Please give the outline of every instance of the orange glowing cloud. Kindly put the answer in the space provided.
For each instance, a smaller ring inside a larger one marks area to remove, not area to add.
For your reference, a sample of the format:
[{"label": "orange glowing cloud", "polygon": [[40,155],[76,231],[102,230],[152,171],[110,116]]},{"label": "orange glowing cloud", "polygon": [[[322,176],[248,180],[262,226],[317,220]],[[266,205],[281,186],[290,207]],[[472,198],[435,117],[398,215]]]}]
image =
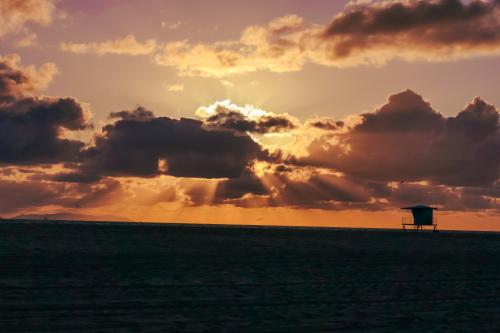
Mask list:
[{"label": "orange glowing cloud", "polygon": [[17,53],[4,56],[0,55],[0,64],[3,64],[0,68],[0,81],[1,85],[0,94],[0,102],[9,101],[27,96],[31,96],[43,89],[49,84],[57,73],[58,70],[55,64],[49,62],[44,64],[38,68],[32,65],[26,66],[21,66],[21,58]]},{"label": "orange glowing cloud", "polygon": [[293,15],[278,18],[265,25],[256,25],[245,28],[238,40],[219,41],[212,43],[193,43],[187,40],[167,42],[154,58],[158,65],[175,67],[181,76],[198,76],[219,78],[263,70],[274,72],[288,72],[301,70],[307,62],[340,68],[363,65],[383,65],[392,59],[438,61],[500,54],[500,3],[495,0],[476,0],[466,3],[456,0],[414,1],[387,1],[352,2],[340,13],[333,17],[330,23],[322,25],[305,23],[301,17]]},{"label": "orange glowing cloud", "polygon": [[301,69],[305,59],[297,46],[302,33],[303,19],[295,15],[276,18],[265,26],[250,26],[243,31],[239,40],[235,41],[222,41],[214,43],[191,43],[186,40],[166,43],[162,50],[154,57],[157,65],[177,67],[180,75],[189,76],[224,77],[232,75],[252,72],[265,69],[275,72],[287,72]]},{"label": "orange glowing cloud", "polygon": [[51,0],[0,0],[0,37],[1,37],[9,33],[17,33],[28,23],[33,23],[43,25],[51,23],[55,15],[56,10],[55,1]]}]

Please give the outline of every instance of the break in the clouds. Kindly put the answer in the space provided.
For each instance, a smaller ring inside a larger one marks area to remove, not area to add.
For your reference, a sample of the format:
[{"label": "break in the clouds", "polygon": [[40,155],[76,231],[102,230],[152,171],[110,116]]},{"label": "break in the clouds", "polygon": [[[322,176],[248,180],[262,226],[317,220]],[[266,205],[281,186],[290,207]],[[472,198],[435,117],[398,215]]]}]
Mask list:
[{"label": "break in the clouds", "polygon": [[264,70],[275,72],[286,72],[300,70],[308,62],[336,67],[346,67],[366,64],[381,65],[393,59],[439,61],[443,61],[451,59],[500,54],[500,0],[474,0],[470,1],[452,0],[424,0],[402,1],[384,0],[386,1],[365,1],[348,4],[342,12],[334,16],[330,22],[322,25],[307,23],[296,14],[275,19],[266,25],[258,25],[250,26],[243,30],[239,39],[213,42],[191,42],[187,40],[167,42],[155,57],[156,64],[176,67],[180,75],[191,76],[222,77]]},{"label": "break in the clouds", "polygon": [[129,55],[134,56],[151,54],[155,51],[157,44],[155,39],[148,39],[143,42],[137,40],[134,35],[130,34],[124,37],[112,40],[97,42],[91,42],[87,43],[83,42],[62,42],[60,45],[61,50],[78,54],[84,54],[88,53],[100,55],[100,56],[109,54],[122,55]]},{"label": "break in the clouds", "polygon": [[350,129],[335,136],[323,136],[314,141],[308,148],[309,155],[301,162],[329,168],[363,178],[387,181],[429,181],[433,183],[457,186],[488,186],[498,181],[500,162],[500,143],[499,114],[495,107],[477,97],[454,117],[446,117],[436,111],[420,95],[408,90],[391,96],[386,103],[374,112],[360,115],[360,122]]},{"label": "break in the clouds", "polygon": [[232,103],[228,100],[224,100],[208,106],[201,106],[196,112],[197,116],[203,120],[206,126],[210,126],[216,128],[223,128],[232,130],[243,133],[257,133],[261,134],[282,132],[291,130],[297,127],[298,121],[294,118],[287,114],[275,114],[255,107],[251,105],[240,106]]},{"label": "break in the clouds", "polygon": [[22,30],[26,25],[31,24],[47,25],[47,24],[51,23],[54,18],[56,10],[55,1],[49,0],[0,0],[0,37],[10,33],[16,33]]}]

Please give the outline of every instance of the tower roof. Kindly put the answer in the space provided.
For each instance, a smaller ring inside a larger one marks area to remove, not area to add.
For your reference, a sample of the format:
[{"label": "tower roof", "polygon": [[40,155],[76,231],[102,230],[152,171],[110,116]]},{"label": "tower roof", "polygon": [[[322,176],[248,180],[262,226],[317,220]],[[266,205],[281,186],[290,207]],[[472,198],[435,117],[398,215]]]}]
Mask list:
[{"label": "tower roof", "polygon": [[436,209],[438,208],[424,205],[414,205],[416,206],[401,207],[401,209],[413,210],[422,209],[427,209],[438,210]]}]

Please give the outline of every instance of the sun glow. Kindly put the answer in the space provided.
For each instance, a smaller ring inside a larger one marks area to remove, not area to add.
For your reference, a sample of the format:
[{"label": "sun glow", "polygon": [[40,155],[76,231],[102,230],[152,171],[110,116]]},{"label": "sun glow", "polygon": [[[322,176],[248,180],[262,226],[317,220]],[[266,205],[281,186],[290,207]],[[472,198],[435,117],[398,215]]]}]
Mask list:
[{"label": "sun glow", "polygon": [[198,117],[202,119],[206,119],[211,117],[217,114],[219,109],[224,109],[234,111],[240,113],[244,116],[250,119],[255,120],[261,117],[272,114],[272,113],[261,109],[250,104],[247,104],[243,106],[232,103],[230,99],[225,99],[227,100],[217,101],[212,104],[208,106],[202,106],[197,109],[195,113]]}]

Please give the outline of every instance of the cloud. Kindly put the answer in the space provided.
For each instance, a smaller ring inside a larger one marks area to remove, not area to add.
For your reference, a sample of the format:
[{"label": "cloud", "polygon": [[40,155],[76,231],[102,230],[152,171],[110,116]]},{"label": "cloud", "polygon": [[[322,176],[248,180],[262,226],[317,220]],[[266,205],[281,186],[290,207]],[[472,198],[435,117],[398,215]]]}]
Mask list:
[{"label": "cloud", "polygon": [[15,45],[18,47],[23,47],[21,48],[29,47],[33,46],[37,44],[37,35],[34,33],[29,33],[23,37],[17,41],[16,41]]},{"label": "cloud", "polygon": [[151,54],[156,50],[157,44],[155,39],[149,39],[143,42],[137,41],[134,35],[130,34],[125,37],[107,41],[87,43],[63,42],[60,45],[61,50],[68,52],[79,54],[85,54],[87,53],[96,54],[100,56],[111,54],[120,55],[129,55],[134,56]]},{"label": "cloud", "polygon": [[102,179],[102,177],[98,175],[85,174],[76,172],[61,172],[55,174],[50,177],[50,179],[56,182],[80,183],[87,184],[94,183]]},{"label": "cloud", "polygon": [[218,183],[215,193],[215,198],[214,202],[223,203],[227,200],[235,199],[239,199],[250,194],[253,195],[266,195],[269,193],[265,186],[264,186],[262,182],[252,171],[247,169],[243,173],[239,178],[228,179]]},{"label": "cloud", "polygon": [[62,129],[73,130],[81,130],[86,129],[88,125],[85,111],[77,101],[71,98],[25,98],[7,105],[0,106],[0,163],[21,164],[56,163],[66,161],[75,161],[78,157],[79,151],[85,145],[79,141],[62,138],[61,133]]},{"label": "cloud", "polygon": [[5,56],[0,56],[0,103],[11,102],[26,96],[32,96],[47,86],[57,72],[57,67],[52,63],[45,63],[38,69],[33,66],[27,66],[23,67],[20,63],[21,60],[18,54],[13,54]]},{"label": "cloud", "polygon": [[[249,105],[239,106],[225,100],[201,107],[195,112],[199,119],[161,117],[144,108],[109,113],[109,122],[87,143],[67,138],[66,132],[89,129],[88,113],[85,107],[75,99],[43,96],[38,95],[57,71],[51,63],[40,67],[22,66],[17,55],[0,57],[0,190],[13,195],[0,204],[0,211],[9,212],[36,207],[60,207],[87,208],[115,205],[118,199],[128,199],[145,192],[143,204],[170,203],[178,205],[229,205],[241,207],[285,207],[306,209],[342,210],[349,209],[366,210],[389,209],[403,205],[423,203],[433,204],[450,211],[499,211],[498,196],[500,157],[499,113],[496,107],[476,97],[456,115],[447,117],[436,111],[421,96],[410,90],[390,96],[385,104],[375,110],[344,121],[325,117],[309,119],[302,123],[287,114],[277,114]],[[266,148],[265,141],[294,140],[294,137],[308,137],[291,145],[283,145],[272,154]],[[153,190],[148,178],[155,178],[164,190]],[[305,145],[305,155],[294,155],[295,145]],[[272,29],[286,29],[277,23]],[[27,193],[29,188],[38,193]]]},{"label": "cloud", "polygon": [[348,66],[362,64],[382,64],[394,58],[410,60],[420,59],[441,61],[450,59],[500,53],[500,2],[496,0],[475,0],[466,2],[459,0],[429,0],[427,1],[391,1],[367,2],[349,6],[342,12],[334,17],[331,22],[321,29],[321,33],[304,39],[307,48],[315,50],[310,53],[312,61],[333,66]]},{"label": "cloud", "polygon": [[297,127],[297,120],[287,114],[277,114],[260,109],[250,105],[240,106],[232,103],[228,100],[216,102],[211,105],[198,108],[196,115],[203,120],[206,125],[210,127],[223,128],[232,130],[243,133],[256,133],[263,134],[289,131]]},{"label": "cloud", "polygon": [[389,97],[388,102],[374,112],[360,115],[360,122],[349,130],[334,137],[329,136],[321,137],[313,142],[309,147],[309,156],[300,162],[330,168],[363,178],[388,181],[429,181],[433,183],[457,186],[487,185],[493,183],[498,179],[500,162],[500,149],[499,114],[495,107],[477,97],[456,116],[447,118],[433,110],[429,103],[416,93],[409,90]]},{"label": "cloud", "polygon": [[207,186],[191,187],[185,192],[191,199],[192,205],[232,205],[240,207],[284,207],[302,209],[313,209],[336,210],[358,208],[382,209],[374,204],[370,204],[372,197],[381,193],[376,187],[369,183],[347,177],[321,173],[315,171],[294,169],[286,174],[270,172],[258,176],[251,170],[247,169],[239,178],[230,179],[218,182],[214,194],[207,190]]},{"label": "cloud", "polygon": [[138,108],[132,111],[127,111],[111,112],[109,118],[112,119],[128,120],[145,121],[154,119],[155,117],[154,113],[142,107],[138,107]]},{"label": "cloud", "polygon": [[180,92],[184,91],[184,85],[180,84],[174,84],[172,85],[168,85],[166,86],[166,90],[169,92]]},{"label": "cloud", "polygon": [[266,25],[254,25],[244,29],[239,39],[223,41],[193,43],[187,40],[166,43],[155,56],[155,62],[159,65],[175,67],[180,75],[212,77],[220,78],[263,70],[274,72],[284,72],[299,71],[307,62],[335,67],[346,67],[364,65],[382,65],[393,59],[437,61],[500,54],[500,0],[473,0],[469,1],[453,0],[383,0],[381,1],[362,1],[352,2],[327,24],[306,24],[301,17],[294,15],[276,18]]},{"label": "cloud", "polygon": [[121,184],[119,181],[112,179],[104,179],[99,182],[92,184],[85,184],[76,188],[81,195],[71,204],[75,207],[81,208],[96,207],[112,204],[119,200],[119,196],[123,196],[123,192]]},{"label": "cloud", "polygon": [[174,22],[162,21],[161,24],[162,29],[172,30],[176,30],[180,29],[180,28],[188,25],[188,23],[183,21],[178,20]]},{"label": "cloud", "polygon": [[45,64],[38,70],[31,66],[22,68],[19,64],[20,60],[17,54],[0,58],[0,163],[21,164],[53,163],[76,160],[80,149],[84,146],[82,142],[63,138],[61,133],[64,129],[72,131],[86,129],[88,125],[87,112],[79,102],[71,98],[37,97],[31,96],[50,81],[56,70],[53,64]]},{"label": "cloud", "polygon": [[159,192],[155,194],[150,198],[145,199],[145,204],[149,206],[150,205],[154,205],[160,203],[171,203],[179,201],[183,199],[181,194],[176,186],[163,186]]},{"label": "cloud", "polygon": [[180,75],[189,76],[220,77],[220,78],[232,75],[252,72],[265,69],[275,72],[286,72],[300,69],[304,62],[301,50],[297,47],[303,25],[303,19],[295,15],[277,18],[264,26],[250,26],[244,30],[239,40],[231,41],[221,41],[213,43],[197,43],[193,44],[186,40],[166,43],[160,52],[155,55],[155,62],[159,65],[176,67]]},{"label": "cloud", "polygon": [[339,120],[335,120],[328,118],[324,117],[322,118],[312,119],[307,121],[306,126],[312,127],[318,129],[328,131],[336,131],[343,128],[345,124],[343,121]]},{"label": "cloud", "polygon": [[370,189],[357,182],[351,180],[345,177],[342,177],[331,174],[312,174],[303,179],[292,179],[286,176],[278,176],[281,186],[273,199],[275,205],[288,206],[299,208],[307,208],[336,209],[337,203],[365,203],[369,201],[371,197],[371,193]]},{"label": "cloud", "polygon": [[218,182],[214,193],[205,185],[191,186],[184,192],[190,199],[191,205],[230,205],[247,208],[258,207],[284,207],[296,209],[347,210],[388,210],[404,206],[425,203],[446,211],[500,211],[500,206],[496,200],[498,189],[494,187],[454,187],[411,182],[397,183],[389,183],[382,181],[371,181],[346,175],[339,175],[311,169],[293,168],[285,173],[279,172],[275,173],[269,172],[258,176],[249,169],[239,178],[230,179]]},{"label": "cloud", "polygon": [[37,181],[15,181],[0,179],[0,191],[7,194],[0,203],[0,212],[3,214],[9,214],[22,211],[26,209],[34,209],[42,207],[60,208],[64,207],[69,208],[89,208],[112,204],[122,196],[124,195],[122,187],[118,181],[111,179],[106,179],[96,183],[90,184],[66,184],[57,182]]},{"label": "cloud", "polygon": [[61,184],[50,184],[39,182],[20,182],[0,180],[0,191],[3,193],[8,193],[8,195],[4,195],[0,203],[0,211],[3,214],[11,213],[22,209],[50,205],[56,203],[64,190],[64,186]]},{"label": "cloud", "polygon": [[416,203],[425,203],[427,202],[439,207],[444,210],[455,211],[482,211],[492,209],[498,210],[500,206],[496,203],[495,198],[484,195],[475,195],[469,194],[467,190],[463,188],[456,188],[439,185],[429,185],[410,183],[400,184],[393,190],[389,199],[392,205],[397,206],[403,206],[412,205]]},{"label": "cloud", "polygon": [[207,178],[230,178],[239,177],[246,167],[255,160],[268,158],[268,153],[248,136],[234,133],[223,129],[212,130],[204,128],[203,123],[197,120],[185,118],[177,120],[166,117],[156,117],[149,111],[140,108],[129,112],[125,111],[112,114],[116,121],[104,127],[101,134],[97,135],[95,139],[95,146],[86,150],[83,157],[84,162],[81,168],[83,172],[92,174],[124,176],[151,177],[164,174],[180,177]]},{"label": "cloud", "polygon": [[42,25],[46,25],[52,22],[56,11],[55,1],[49,0],[0,0],[0,37],[10,33],[15,33],[21,31],[24,26],[28,23],[33,23]]},{"label": "cloud", "polygon": [[235,86],[236,85],[232,82],[228,80],[221,80],[220,83],[224,86],[230,88]]}]

